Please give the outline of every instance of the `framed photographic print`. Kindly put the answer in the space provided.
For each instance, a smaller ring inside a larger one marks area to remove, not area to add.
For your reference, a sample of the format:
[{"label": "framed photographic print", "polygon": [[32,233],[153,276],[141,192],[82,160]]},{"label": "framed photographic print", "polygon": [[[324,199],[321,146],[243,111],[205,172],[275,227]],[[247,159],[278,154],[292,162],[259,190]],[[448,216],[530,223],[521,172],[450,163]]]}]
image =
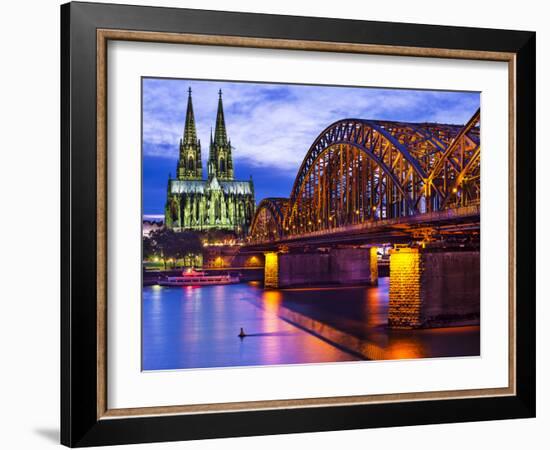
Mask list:
[{"label": "framed photographic print", "polygon": [[535,33],[528,32],[70,2],[61,8],[62,36],[62,321],[62,444],[85,446],[529,417],[535,415],[535,149]]}]

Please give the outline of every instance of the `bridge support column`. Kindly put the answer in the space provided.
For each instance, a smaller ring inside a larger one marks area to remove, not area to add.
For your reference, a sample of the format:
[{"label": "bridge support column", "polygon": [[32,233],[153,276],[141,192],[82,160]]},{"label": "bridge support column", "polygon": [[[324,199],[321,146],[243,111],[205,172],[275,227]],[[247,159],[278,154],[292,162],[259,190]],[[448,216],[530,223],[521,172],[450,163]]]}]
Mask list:
[{"label": "bridge support column", "polygon": [[[329,251],[321,252],[289,253],[279,255],[278,262],[278,287],[289,287],[335,285],[377,284],[378,278],[376,249],[364,248],[334,248]],[[266,287],[267,285],[267,259],[266,255]]]},{"label": "bridge support column", "polygon": [[390,289],[389,298],[388,325],[395,328],[404,328],[419,327],[421,324],[421,306],[422,302],[421,281],[422,269],[421,256],[418,248],[400,248],[395,250],[390,250]]},{"label": "bridge support column", "polygon": [[414,248],[398,248],[390,252],[390,297],[388,317],[388,326],[395,328],[411,328],[448,326],[479,323],[480,306],[479,259],[479,250],[464,251],[460,250],[433,251]]},{"label": "bridge support column", "polygon": [[265,252],[264,284],[264,288],[279,288],[279,252]]},{"label": "bridge support column", "polygon": [[376,247],[371,247],[370,250],[370,274],[371,272],[370,283],[373,285],[378,285],[378,248]]}]

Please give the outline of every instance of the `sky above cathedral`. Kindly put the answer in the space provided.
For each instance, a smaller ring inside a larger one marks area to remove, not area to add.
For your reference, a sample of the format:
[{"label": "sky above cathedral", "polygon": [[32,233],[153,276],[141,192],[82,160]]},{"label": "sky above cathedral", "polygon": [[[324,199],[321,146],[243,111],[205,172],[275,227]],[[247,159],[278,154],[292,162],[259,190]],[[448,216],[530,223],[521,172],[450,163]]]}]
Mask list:
[{"label": "sky above cathedral", "polygon": [[465,124],[480,106],[480,93],[417,90],[315,86],[173,79],[144,78],[142,94],[143,122],[143,213],[147,215],[162,215],[164,210],[168,174],[175,176],[179,149],[179,140],[183,134],[189,86],[192,90],[193,105],[198,137],[201,141],[203,174],[205,178],[211,129],[215,124],[219,88],[222,89],[226,126],[232,144],[235,178],[246,180],[253,176],[257,204],[265,197],[288,197],[300,165],[310,146],[322,130],[335,121],[346,118],[456,124]]}]

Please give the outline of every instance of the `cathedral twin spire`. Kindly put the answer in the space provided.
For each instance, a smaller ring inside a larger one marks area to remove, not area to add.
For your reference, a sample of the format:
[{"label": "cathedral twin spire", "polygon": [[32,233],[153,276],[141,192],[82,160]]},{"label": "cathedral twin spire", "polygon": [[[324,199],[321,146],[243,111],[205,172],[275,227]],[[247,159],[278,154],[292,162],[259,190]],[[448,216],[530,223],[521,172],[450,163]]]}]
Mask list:
[{"label": "cathedral twin spire", "polygon": [[218,107],[216,121],[215,133],[214,138],[214,142],[218,145],[227,145],[227,131],[226,131],[222,99],[222,93],[221,88],[218,93],[219,94]]},{"label": "cathedral twin spire", "polygon": [[201,145],[197,135],[191,93],[191,88],[188,89],[188,99],[185,125],[183,137],[180,141],[179,157],[177,171],[177,178],[181,180],[195,180],[202,179],[202,166]]},{"label": "cathedral twin spire", "polygon": [[[231,150],[231,143],[228,139],[223,110],[222,93],[220,88],[214,137],[210,136],[210,143],[208,163],[208,180],[216,177],[220,180],[234,180],[232,155]],[[180,151],[178,165],[178,179],[185,180],[197,180],[202,179],[202,165],[200,141],[197,137],[196,127],[192,103],[191,88],[188,89],[188,99],[186,117],[183,139],[180,140]]]},{"label": "cathedral twin spire", "polygon": [[219,93],[218,106],[216,120],[214,136],[210,143],[208,166],[208,178],[211,179],[215,176],[221,180],[234,180],[233,165],[231,150],[231,143],[228,139],[223,109],[222,92],[220,88]]},{"label": "cathedral twin spire", "polygon": [[191,92],[192,94],[191,87],[188,90],[188,100],[183,140],[184,144],[188,145],[197,144],[197,135],[193,108]]}]

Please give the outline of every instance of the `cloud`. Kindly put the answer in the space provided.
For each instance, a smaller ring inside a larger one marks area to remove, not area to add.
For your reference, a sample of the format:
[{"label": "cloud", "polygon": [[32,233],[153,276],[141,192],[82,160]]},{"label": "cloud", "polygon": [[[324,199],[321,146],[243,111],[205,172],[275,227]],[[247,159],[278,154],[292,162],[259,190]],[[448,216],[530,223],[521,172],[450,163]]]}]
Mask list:
[{"label": "cloud", "polygon": [[164,79],[143,79],[143,134],[144,152],[146,156],[177,159],[179,140],[183,133],[187,100],[187,88],[192,87],[195,117],[202,149],[203,167],[208,156],[210,129],[215,123],[219,89],[223,89],[223,100],[228,134],[234,148],[233,155],[236,166],[241,160],[254,167],[263,167],[295,172],[311,144],[322,130],[335,121],[346,118],[465,124],[479,106],[479,93],[335,87],[287,85]]}]

